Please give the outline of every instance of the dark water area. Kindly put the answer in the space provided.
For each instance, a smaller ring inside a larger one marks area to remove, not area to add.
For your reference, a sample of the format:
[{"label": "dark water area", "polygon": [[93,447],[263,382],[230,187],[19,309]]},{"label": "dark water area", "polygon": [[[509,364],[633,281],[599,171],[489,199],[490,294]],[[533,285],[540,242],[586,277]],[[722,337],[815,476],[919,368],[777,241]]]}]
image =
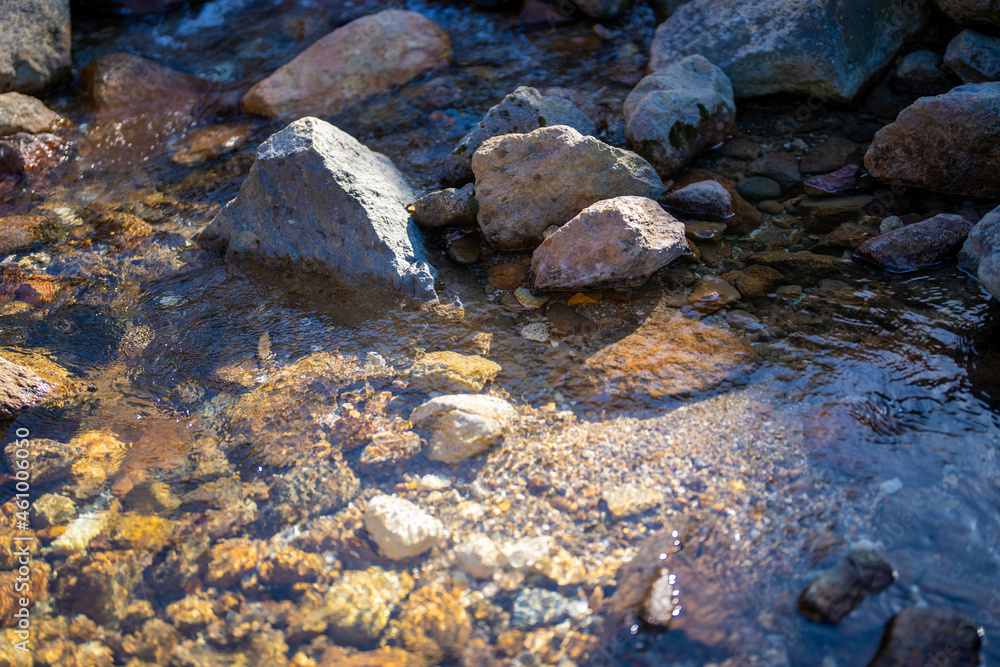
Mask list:
[{"label": "dark water area", "polygon": [[[219,256],[198,246],[194,237],[238,191],[258,144],[282,125],[237,113],[101,120],[80,101],[74,85],[44,99],[73,122],[79,147],[57,183],[3,209],[3,214],[45,210],[72,221],[73,236],[8,257],[65,285],[45,309],[14,301],[0,307],[0,347],[10,360],[58,369],[72,390],[6,423],[8,444],[22,427],[34,438],[77,447],[97,475],[75,469],[33,491],[74,497],[73,528],[49,530],[37,559],[56,569],[42,623],[49,643],[69,657],[90,639],[60,635],[58,618],[79,612],[102,620],[116,652],[114,662],[34,664],[127,664],[123,640],[142,628],[143,613],[90,608],[79,591],[54,582],[74,571],[81,554],[136,554],[141,580],[107,594],[150,603],[147,618],[178,617],[168,606],[190,598],[215,610],[184,626],[186,661],[141,664],[255,665],[422,664],[415,662],[348,662],[380,641],[355,642],[348,651],[322,632],[301,631],[297,620],[347,572],[382,568],[451,591],[472,616],[467,644],[426,665],[861,665],[875,655],[885,623],[904,607],[935,604],[965,612],[983,628],[982,664],[1000,665],[1000,307],[952,262],[901,276],[869,270],[808,285],[798,294],[760,298],[748,310],[762,327],[736,327],[723,311],[705,317],[684,308],[681,289],[661,275],[644,288],[607,291],[578,309],[597,325],[593,338],[540,344],[521,335],[524,325],[546,321],[541,312],[509,307],[487,285],[485,267],[528,257],[518,253],[493,253],[471,269],[449,261],[442,237],[428,238],[445,287],[441,303],[428,307],[339,285],[326,278]],[[602,40],[585,20],[528,29],[512,25],[517,16],[459,4],[407,2],[448,31],[456,49],[452,65],[328,120],[394,160],[421,193],[436,188],[443,159],[490,106],[519,85],[572,87],[600,101],[610,118],[602,140],[624,145],[621,102],[643,73],[655,23],[649,7],[637,6]],[[220,94],[241,93],[331,29],[387,6],[382,3],[297,0],[215,0],[160,16],[125,19],[81,11],[73,15],[75,75],[98,55],[125,50],[208,79]],[[422,354],[437,351],[484,355],[502,367],[489,391],[517,405],[521,416],[499,452],[455,465],[407,451],[401,424],[429,395],[406,375]],[[739,373],[701,390],[657,397],[595,393],[587,362],[664,311],[730,334],[752,347],[753,361]],[[691,524],[674,561],[682,608],[668,631],[614,624],[615,571],[655,532]],[[873,543],[897,579],[833,627],[807,621],[795,608],[800,590],[861,540]],[[422,561],[394,562],[380,555],[361,527],[361,508],[377,493],[410,493],[447,522],[450,538]],[[508,568],[490,580],[470,577],[457,568],[448,549],[475,532],[506,541],[549,536],[582,576]],[[239,121],[250,126],[242,148],[192,168],[170,158],[197,128]],[[770,98],[741,107],[741,128],[784,142],[775,126],[800,101]],[[129,247],[79,211],[126,210],[152,222],[152,234]],[[264,573],[287,549],[319,555],[327,570],[300,581],[266,579]],[[661,493],[648,509],[622,515],[611,511],[613,491],[627,485]],[[129,526],[123,516],[143,527],[98,531],[87,548],[58,542],[91,520]],[[824,110],[816,116],[839,126],[871,122],[865,111]],[[391,604],[385,613],[397,648],[413,619]],[[383,449],[354,445],[348,421]],[[271,662],[259,647],[283,645],[286,663]],[[904,204],[918,208],[939,195],[909,192]],[[615,637],[602,658],[594,650],[603,629]],[[727,240],[739,257],[755,238]],[[529,601],[544,621],[521,622]],[[232,560],[237,584],[215,572]],[[211,551],[245,538],[244,551]],[[695,166],[712,168],[719,157],[710,153]],[[4,502],[15,493],[8,475]]]}]

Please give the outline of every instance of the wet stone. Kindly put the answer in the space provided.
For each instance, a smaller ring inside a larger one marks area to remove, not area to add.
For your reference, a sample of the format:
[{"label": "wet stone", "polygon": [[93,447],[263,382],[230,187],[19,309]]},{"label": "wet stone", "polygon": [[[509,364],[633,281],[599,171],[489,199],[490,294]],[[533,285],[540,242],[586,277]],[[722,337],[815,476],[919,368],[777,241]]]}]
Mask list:
[{"label": "wet stone", "polygon": [[55,584],[54,597],[75,613],[82,613],[101,625],[113,627],[120,621],[142,577],[142,572],[148,564],[148,558],[134,552],[110,551],[92,554],[78,554],[70,557],[60,569],[60,575]]},{"label": "wet stone", "polygon": [[663,493],[659,491],[635,484],[621,484],[606,489],[602,492],[602,496],[607,505],[610,512],[616,517],[624,517],[645,512],[662,503],[664,498]]},{"label": "wet stone", "polygon": [[505,290],[513,290],[525,284],[528,279],[528,269],[523,265],[519,263],[507,263],[494,266],[487,270],[487,279],[489,283],[498,289]]},{"label": "wet stone", "polygon": [[364,516],[365,528],[384,556],[394,560],[402,560],[414,557],[427,551],[439,543],[444,537],[444,527],[439,520],[411,502],[396,496],[380,495],[369,501]]},{"label": "wet stone", "polygon": [[764,265],[780,272],[786,281],[808,285],[816,284],[825,278],[842,278],[854,275],[857,271],[852,262],[846,259],[804,251],[795,252],[765,251],[747,256],[746,261],[750,264]]},{"label": "wet stone", "polygon": [[859,149],[858,144],[843,137],[832,136],[810,149],[800,160],[800,169],[803,174],[816,174],[832,172],[843,167]]},{"label": "wet stone", "polygon": [[718,150],[719,154],[729,157],[748,161],[753,160],[759,157],[761,150],[760,144],[746,137],[737,137],[724,143]]},{"label": "wet stone", "polygon": [[489,537],[482,535],[475,535],[456,546],[454,550],[454,556],[456,565],[471,576],[482,579],[489,579],[497,572],[501,571],[507,563],[507,559],[497,545]]},{"label": "wet stone", "polygon": [[801,613],[813,621],[834,625],[838,623],[852,611],[865,597],[879,593],[892,584],[894,580],[894,573],[891,567],[879,558],[872,548],[859,546],[835,566],[817,576],[801,594],[798,600],[798,607]]},{"label": "wet stone", "polygon": [[917,93],[936,94],[943,92],[951,87],[949,77],[942,67],[943,62],[941,55],[933,51],[925,50],[919,50],[907,54],[901,59],[894,75],[896,86],[902,89],[912,91]]},{"label": "wet stone", "polygon": [[550,626],[568,620],[578,621],[590,614],[590,608],[585,600],[572,600],[558,593],[536,588],[526,588],[514,599],[511,621],[512,627],[525,629],[543,626]]},{"label": "wet stone", "polygon": [[478,209],[478,202],[475,198],[475,184],[469,183],[460,189],[451,188],[429,193],[415,202],[413,214],[415,222],[423,228],[434,229],[446,227],[456,227],[475,226]]},{"label": "wet stone", "polygon": [[415,409],[409,417],[415,428],[422,430],[428,434],[430,449],[428,456],[431,460],[454,463],[480,455],[497,443],[516,414],[515,408],[506,401],[495,397],[480,395],[454,395],[434,398]]},{"label": "wet stone", "polygon": [[852,164],[843,167],[829,174],[814,176],[803,181],[803,187],[806,193],[813,197],[823,197],[850,194],[857,190],[859,184],[860,168]]},{"label": "wet stone", "polygon": [[874,201],[874,197],[867,195],[847,196],[823,198],[808,198],[798,203],[798,210],[804,217],[805,225],[808,230],[814,232],[829,232],[841,223],[856,220],[865,208]]},{"label": "wet stone", "polygon": [[960,612],[951,609],[935,607],[910,607],[900,612],[889,621],[883,634],[881,648],[867,667],[909,667],[913,665],[934,665],[942,667],[974,667],[980,664],[978,656],[981,642],[978,632],[978,623],[972,618]]},{"label": "wet stone", "polygon": [[37,529],[42,529],[67,523],[76,515],[76,503],[68,497],[50,493],[44,495],[32,503],[31,510],[31,516],[32,526]]},{"label": "wet stone", "polygon": [[865,241],[857,249],[858,256],[890,271],[905,272],[932,265],[957,254],[974,224],[962,216],[950,214],[941,214],[924,221],[908,225]]},{"label": "wet stone", "polygon": [[403,603],[396,626],[404,646],[411,652],[425,657],[429,662],[437,663],[449,657],[457,656],[468,642],[472,633],[472,619],[462,603],[457,590],[449,590],[437,583],[416,589]]},{"label": "wet stone", "polygon": [[15,92],[0,94],[0,136],[4,136],[23,132],[33,134],[54,131],[66,122],[62,117],[49,109],[39,100],[33,97]]},{"label": "wet stone", "polygon": [[587,339],[598,330],[597,324],[587,317],[576,311],[572,306],[555,303],[549,306],[547,314],[549,333],[556,338],[578,337],[583,339]]},{"label": "wet stone", "polygon": [[737,182],[736,187],[739,193],[745,198],[750,201],[757,201],[770,199],[774,199],[780,196],[782,192],[782,187],[778,182],[769,178],[761,176],[753,176],[741,180]]},{"label": "wet stone", "polygon": [[814,247],[816,249],[825,248],[854,250],[859,246],[872,237],[871,232],[866,228],[854,223],[844,223],[823,238],[821,243]]},{"label": "wet stone", "polygon": [[480,241],[477,235],[465,235],[448,243],[447,250],[448,256],[454,261],[460,264],[469,265],[476,263],[480,259],[482,251]]},{"label": "wet stone", "polygon": [[785,151],[768,153],[755,160],[748,168],[748,174],[755,176],[761,176],[769,178],[779,183],[783,191],[787,191],[801,183],[802,179],[798,157],[793,153]]},{"label": "wet stone", "polygon": [[734,204],[728,191],[718,182],[710,180],[689,185],[669,193],[661,198],[660,202],[666,207],[687,216],[719,221],[729,220],[734,214]]},{"label": "wet stone", "polygon": [[291,469],[274,477],[269,500],[262,510],[262,522],[278,531],[284,526],[301,522],[312,516],[332,513],[346,505],[357,493],[360,487],[360,481],[352,469],[345,462],[335,461],[312,460],[302,462]]},{"label": "wet stone", "polygon": [[194,167],[219,157],[235,152],[249,139],[256,127],[249,123],[236,123],[209,126],[197,130],[185,139],[173,154],[172,161],[185,166]]},{"label": "wet stone", "polygon": [[347,571],[333,583],[324,597],[319,610],[321,621],[329,625],[330,632],[336,641],[359,646],[371,645],[381,635],[398,603],[407,596],[414,586],[413,580],[408,574],[384,570],[380,568],[370,568],[363,571]]},{"label": "wet stone", "polygon": [[705,275],[693,287],[691,293],[688,297],[686,302],[688,306],[701,313],[706,314],[712,313],[740,300],[741,296],[740,292],[728,282],[716,276]]},{"label": "wet stone", "polygon": [[684,223],[686,236],[690,241],[721,242],[726,229],[725,223],[703,221],[687,221]]},{"label": "wet stone", "polygon": [[212,547],[208,555],[208,561],[205,571],[205,583],[219,588],[229,588],[237,585],[242,578],[256,569],[264,554],[264,545],[260,541],[244,538],[232,538],[218,543]]},{"label": "wet stone", "polygon": [[742,271],[735,281],[735,286],[742,296],[749,299],[755,299],[767,296],[782,283],[783,277],[781,273],[772,268],[760,265],[753,265]]},{"label": "wet stone", "polygon": [[408,382],[413,386],[427,392],[453,392],[457,391],[480,392],[486,383],[491,381],[502,369],[499,365],[478,355],[464,355],[447,351],[427,353],[413,365],[408,373]]},{"label": "wet stone", "polygon": [[203,595],[191,594],[166,607],[166,617],[177,627],[180,632],[187,634],[196,632],[214,622],[217,618],[213,608],[213,602]]}]

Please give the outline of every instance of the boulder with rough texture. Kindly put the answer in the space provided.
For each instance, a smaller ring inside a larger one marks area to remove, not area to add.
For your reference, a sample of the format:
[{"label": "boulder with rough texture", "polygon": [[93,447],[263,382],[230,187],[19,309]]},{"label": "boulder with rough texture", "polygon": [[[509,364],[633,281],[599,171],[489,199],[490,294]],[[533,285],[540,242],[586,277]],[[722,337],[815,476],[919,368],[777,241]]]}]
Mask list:
[{"label": "boulder with rough texture", "polygon": [[960,86],[942,95],[921,98],[900,113],[894,122],[880,130],[875,136],[865,156],[865,165],[871,176],[881,181],[921,187],[942,192],[989,197],[1000,196],[1000,178],[997,173],[997,166],[1000,162],[1000,123],[997,118],[1000,107],[1000,83],[984,83]]},{"label": "boulder with rough texture", "polygon": [[954,21],[958,24],[991,28],[1000,28],[1000,9],[995,0],[935,0],[938,7]]},{"label": "boulder with rough texture", "polygon": [[926,3],[901,3],[896,0],[748,0],[735,3],[731,0],[694,0],[681,7],[657,29],[651,48],[650,72],[667,67],[679,57],[699,53],[721,68],[731,80],[736,97],[743,98],[782,92],[817,96],[831,101],[846,102],[855,99],[893,59],[904,42],[923,27],[929,14]]},{"label": "boulder with rough texture", "polygon": [[485,140],[493,137],[516,133],[526,133],[542,127],[561,125],[569,126],[585,135],[592,135],[596,133],[595,125],[588,115],[567,98],[559,95],[546,95],[531,87],[520,86],[488,111],[475,128],[465,135],[451,154],[445,159],[443,180],[456,183],[469,181],[473,178],[472,157]]},{"label": "boulder with rough texture", "polygon": [[409,417],[415,428],[426,431],[429,437],[430,451],[427,458],[448,463],[454,463],[474,457],[488,450],[501,438],[516,411],[507,401],[495,397],[482,395],[448,395],[434,398],[417,407]]},{"label": "boulder with rough texture", "polygon": [[586,208],[542,243],[532,255],[531,282],[536,289],[576,289],[635,285],[645,282],[651,274],[683,254],[687,249],[684,225],[650,198],[627,196],[598,202]]},{"label": "boulder with rough texture", "polygon": [[62,117],[49,109],[39,100],[33,97],[14,92],[10,92],[0,95],[0,137],[21,132],[35,134],[52,131],[65,121]]},{"label": "boulder with rough texture", "polygon": [[987,36],[966,28],[949,43],[944,58],[945,64],[966,83],[980,83],[1000,80],[1000,38]]},{"label": "boulder with rough texture", "polygon": [[453,226],[475,226],[478,209],[478,203],[475,199],[474,184],[470,183],[460,189],[448,188],[430,193],[419,199],[414,204],[413,217],[417,224],[424,228],[431,229],[436,229]]},{"label": "boulder with rough texture", "polygon": [[631,148],[652,163],[662,177],[667,178],[679,171],[701,152],[723,141],[736,131],[735,106],[731,82],[722,70],[700,55],[693,55],[667,65],[641,80],[625,100],[624,109],[626,138]]},{"label": "boulder with rough texture", "polygon": [[880,650],[867,667],[910,667],[916,665],[933,665],[937,667],[975,667],[980,664],[978,656],[981,644],[979,624],[975,619],[955,610],[937,607],[908,607],[894,616],[884,628]]},{"label": "boulder with rough texture", "polygon": [[989,293],[995,298],[1000,299],[1000,206],[982,218],[973,228],[959,254],[959,266],[977,276]]},{"label": "boulder with rough texture", "polygon": [[370,500],[364,514],[364,525],[370,536],[378,546],[383,555],[394,560],[401,560],[413,557],[425,552],[440,542],[444,537],[444,528],[440,521],[411,502],[397,496],[381,495]]},{"label": "boulder with rough texture", "polygon": [[420,232],[410,220],[405,206],[415,198],[403,176],[387,157],[372,151],[336,127],[318,119],[309,117],[298,120],[269,138],[258,149],[256,159],[236,198],[229,202],[202,233],[201,240],[223,242],[234,255],[252,255],[268,261],[296,265],[333,276],[349,285],[389,289],[420,298],[435,298],[433,269],[427,264]]},{"label": "boulder with rough texture", "polygon": [[901,272],[911,271],[936,264],[958,253],[973,226],[972,222],[961,216],[952,214],[940,214],[929,219],[899,228],[865,241],[857,249],[857,255],[890,271]]},{"label": "boulder with rough texture", "polygon": [[0,4],[0,94],[12,91],[31,94],[45,91],[68,81],[71,75],[71,56],[70,5],[69,0],[3,0]]},{"label": "boulder with rough texture", "polygon": [[21,409],[35,404],[41,401],[53,388],[52,384],[27,367],[13,363],[0,356],[0,417],[8,417]]},{"label": "boulder with rough texture", "polygon": [[632,152],[612,147],[591,136],[584,136],[569,126],[553,126],[535,130],[527,134],[514,134],[488,139],[474,155],[472,164],[476,179],[476,198],[479,203],[478,222],[487,240],[501,249],[514,249],[537,246],[542,240],[542,232],[550,225],[562,226],[588,206],[601,200],[630,195],[655,199],[663,193],[662,182],[650,164]]},{"label": "boulder with rough texture", "polygon": [[248,91],[242,102],[243,111],[273,118],[293,118],[306,115],[332,116],[373,95],[388,91],[427,72],[446,65],[452,53],[451,42],[447,34],[428,18],[416,12],[391,9],[357,19],[329,33]]},{"label": "boulder with rough texture", "polygon": [[426,354],[411,367],[406,375],[410,385],[427,392],[450,392],[463,391],[478,392],[500,372],[501,366],[479,355],[464,355],[449,351],[439,351]]}]

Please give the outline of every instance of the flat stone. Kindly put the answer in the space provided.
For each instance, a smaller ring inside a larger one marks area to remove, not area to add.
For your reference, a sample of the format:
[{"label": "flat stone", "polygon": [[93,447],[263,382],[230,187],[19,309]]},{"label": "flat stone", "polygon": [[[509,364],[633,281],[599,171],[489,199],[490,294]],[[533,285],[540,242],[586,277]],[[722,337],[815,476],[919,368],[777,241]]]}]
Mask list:
[{"label": "flat stone", "polygon": [[1000,163],[1000,123],[996,123],[996,110],[1000,104],[1000,82],[962,85],[942,95],[921,98],[901,112],[893,123],[885,127],[876,134],[865,156],[865,166],[873,178],[885,182],[916,186],[941,192],[988,197],[1000,197],[1000,181],[997,177],[996,165]]},{"label": "flat stone", "polygon": [[550,225],[562,226],[591,204],[619,196],[631,195],[655,199],[663,193],[662,182],[651,166],[636,154],[610,146],[590,136],[584,136],[569,126],[554,126],[537,129],[527,134],[511,134],[486,140],[473,156],[472,167],[476,177],[476,196],[480,207],[477,217],[485,238],[499,249],[516,249],[537,246],[542,240],[542,232]]},{"label": "flat stone", "polygon": [[775,269],[761,265],[752,265],[741,271],[735,282],[735,287],[743,297],[750,299],[762,298],[772,293],[783,281],[783,275]]},{"label": "flat stone", "polygon": [[513,290],[523,285],[527,282],[529,273],[527,267],[519,263],[506,263],[491,267],[487,271],[487,279],[489,283],[498,289],[505,290]]},{"label": "flat stone", "polygon": [[388,158],[372,151],[333,125],[315,118],[301,118],[268,139],[258,149],[256,159],[236,198],[229,202],[201,234],[200,241],[225,245],[230,254],[253,256],[266,261],[292,265],[333,276],[344,284],[400,293],[422,299],[435,299],[434,270],[427,263],[421,235],[405,208],[414,198],[405,179]]},{"label": "flat stone", "polygon": [[724,143],[718,150],[721,155],[747,161],[754,160],[760,156],[761,148],[760,144],[746,137],[737,137]]},{"label": "flat stone", "polygon": [[841,223],[856,220],[862,212],[864,208],[874,202],[874,197],[867,195],[847,196],[823,198],[808,198],[798,203],[798,211],[804,215],[805,227],[810,231],[824,233],[832,230]]},{"label": "flat stone", "polygon": [[447,33],[422,14],[408,10],[389,9],[354,20],[325,35],[289,62],[252,87],[243,98],[241,105],[244,111],[273,118],[289,119],[314,115],[330,117],[378,93],[386,92],[427,72],[446,65],[453,48]]},{"label": "flat stone", "polygon": [[941,55],[933,51],[925,50],[919,50],[907,54],[900,60],[894,75],[895,84],[899,88],[917,93],[932,94],[939,94],[950,88],[950,76],[942,69],[943,61]]},{"label": "flat stone", "polygon": [[686,237],[692,241],[709,242],[715,243],[720,242],[727,227],[724,223],[694,220],[694,221],[684,221]]},{"label": "flat stone", "polygon": [[803,181],[803,187],[806,193],[813,197],[826,197],[852,194],[857,190],[860,179],[860,169],[857,165],[849,164],[831,173],[811,177]]},{"label": "flat stone", "polygon": [[861,244],[857,250],[857,255],[890,271],[905,272],[936,264],[959,253],[974,224],[962,216],[951,214],[940,214],[927,220],[902,227],[870,239]]},{"label": "flat stone", "polygon": [[631,148],[650,161],[663,178],[669,178],[686,166],[698,154],[717,144],[735,132],[736,126],[732,86],[724,72],[700,55],[691,55],[670,64],[642,79],[626,99],[623,109],[626,138]]},{"label": "flat stone", "polygon": [[444,539],[444,528],[440,521],[411,502],[396,496],[379,495],[369,501],[364,514],[364,525],[370,536],[377,545],[384,556],[393,560],[402,560],[414,557],[427,551]]},{"label": "flat stone", "polygon": [[751,201],[757,201],[769,199],[774,199],[780,196],[782,192],[781,184],[769,178],[760,176],[754,176],[740,180],[736,185],[738,191],[742,196]]},{"label": "flat stone", "polygon": [[740,292],[725,280],[716,276],[706,275],[701,278],[693,287],[691,292],[686,301],[687,306],[700,313],[709,314],[726,307],[740,300],[741,296]]},{"label": "flat stone", "polygon": [[763,176],[778,182],[784,192],[799,184],[802,180],[798,157],[793,153],[785,151],[778,151],[765,154],[751,163],[748,169],[748,174],[755,176]]},{"label": "flat stone", "polygon": [[411,367],[407,375],[410,384],[427,392],[438,392],[461,391],[478,392],[482,390],[484,385],[493,379],[501,369],[499,365],[478,355],[463,355],[448,351],[440,351],[426,354]]},{"label": "flat stone", "polygon": [[797,252],[767,251],[749,255],[744,260],[749,264],[758,264],[772,268],[781,273],[785,280],[791,283],[810,285],[816,284],[824,278],[841,278],[854,275],[858,272],[851,260],[803,251]]},{"label": "flat stone", "polygon": [[465,135],[454,150],[445,160],[443,180],[447,182],[464,182],[473,179],[472,158],[484,141],[493,137],[516,133],[527,133],[542,127],[561,125],[572,127],[585,136],[596,134],[596,128],[591,118],[570,99],[561,95],[546,95],[531,87],[520,86],[488,111],[475,128]]},{"label": "flat stone", "polygon": [[629,286],[644,283],[651,274],[682,255],[687,247],[683,225],[651,199],[640,197],[616,197],[589,206],[541,244],[532,256],[531,283],[536,289],[570,289]]},{"label": "flat stone", "polygon": [[251,123],[227,123],[201,128],[186,138],[174,153],[171,158],[173,162],[187,166],[196,166],[236,151],[249,139],[255,128]]},{"label": "flat stone", "polygon": [[0,137],[21,132],[34,134],[52,131],[67,122],[59,115],[49,109],[39,100],[33,97],[14,92],[10,92],[0,95]]},{"label": "flat stone", "polygon": [[514,295],[520,305],[526,308],[533,309],[541,308],[548,300],[547,296],[533,294],[531,290],[523,286],[514,289]]},{"label": "flat stone", "polygon": [[434,398],[417,407],[410,415],[410,420],[416,428],[426,433],[430,446],[429,459],[449,463],[454,463],[477,456],[487,451],[497,443],[516,414],[515,408],[506,401],[495,397],[479,395],[448,395]]}]

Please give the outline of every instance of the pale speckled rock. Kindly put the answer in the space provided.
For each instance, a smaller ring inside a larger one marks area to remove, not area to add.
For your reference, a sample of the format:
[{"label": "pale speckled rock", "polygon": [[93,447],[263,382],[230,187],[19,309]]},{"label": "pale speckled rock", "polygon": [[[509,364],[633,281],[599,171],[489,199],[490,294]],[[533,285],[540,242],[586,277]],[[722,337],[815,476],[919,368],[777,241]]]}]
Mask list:
[{"label": "pale speckled rock", "polygon": [[542,127],[561,125],[572,127],[584,135],[595,135],[596,129],[593,121],[569,99],[554,95],[546,95],[531,87],[520,86],[489,110],[475,128],[465,135],[451,154],[446,158],[444,166],[444,180],[457,183],[473,179],[472,158],[483,142],[492,137],[515,133],[526,133]]},{"label": "pale speckled rock", "polygon": [[500,547],[509,567],[526,574],[538,572],[543,563],[556,552],[555,540],[550,536],[544,536],[524,538],[516,541],[502,543]]},{"label": "pale speckled rock", "polygon": [[478,392],[501,371],[501,366],[478,355],[464,355],[448,351],[439,351],[426,354],[411,367],[407,374],[408,381],[411,385],[428,392],[450,392],[461,391]]},{"label": "pale speckled rock", "polygon": [[61,116],[52,111],[36,98],[15,92],[11,92],[0,95],[0,137],[21,132],[34,134],[53,131],[65,120]]},{"label": "pale speckled rock", "polygon": [[76,515],[76,503],[71,499],[65,496],[50,493],[42,496],[31,504],[31,523],[34,528],[41,529],[66,523]]},{"label": "pale speckled rock", "polygon": [[781,92],[815,95],[831,101],[846,102],[856,98],[891,61],[905,41],[922,29],[929,14],[927,3],[901,3],[895,0],[746,0],[735,4],[730,0],[693,0],[680,8],[658,27],[651,48],[650,72],[661,69],[682,56],[700,53],[725,71],[731,81],[737,99]]},{"label": "pale speckled rock", "polygon": [[959,266],[976,276],[991,295],[995,298],[1000,299],[1000,206],[991,211],[978,222],[970,233],[959,255]]},{"label": "pale speckled rock", "polygon": [[890,271],[905,272],[933,265],[956,255],[962,247],[974,223],[961,216],[953,214],[940,214],[923,221],[905,226],[867,240],[857,248],[856,255]]},{"label": "pale speckled rock", "polygon": [[865,166],[873,178],[885,182],[916,186],[936,191],[987,197],[1000,196],[1000,179],[995,165],[1000,164],[1000,124],[997,119],[1000,102],[1000,82],[961,85],[942,95],[921,98],[900,113],[894,122],[881,129],[875,136],[865,156]]},{"label": "pale speckled rock", "polygon": [[736,131],[736,109],[730,80],[723,71],[701,55],[692,55],[669,64],[642,79],[626,99],[623,108],[626,138],[631,148],[644,158],[650,161],[663,178],[669,178],[686,166],[700,153],[726,139]]},{"label": "pale speckled rock", "polygon": [[396,496],[380,495],[370,500],[364,514],[364,524],[371,538],[375,541],[383,555],[394,560],[402,560],[422,554],[440,542],[444,536],[444,527],[440,521],[411,502]]},{"label": "pale speckled rock", "polygon": [[514,407],[508,402],[496,397],[480,395],[452,395],[433,398],[414,409],[409,418],[416,428],[426,431],[429,437],[430,451],[427,458],[448,463],[455,463],[482,454],[498,442],[516,413]]},{"label": "pale speckled rock", "polygon": [[428,18],[416,12],[391,9],[354,20],[321,38],[291,61],[251,88],[243,98],[242,107],[244,111],[274,118],[292,118],[309,115],[332,116],[371,96],[408,82],[424,73],[445,65],[451,56],[452,47],[448,35]]},{"label": "pale speckled rock", "polygon": [[663,197],[661,201],[665,207],[678,211],[688,216],[709,220],[724,221],[734,216],[734,207],[731,195],[719,182],[710,180],[691,184],[670,193]]},{"label": "pale speckled rock", "polygon": [[454,551],[455,563],[465,572],[471,576],[482,579],[489,579],[497,572],[503,569],[507,563],[506,557],[497,545],[489,537],[482,535],[474,535],[457,546]]},{"label": "pale speckled rock", "polygon": [[487,240],[499,248],[513,249],[537,246],[542,240],[542,232],[550,225],[562,226],[591,204],[614,197],[631,195],[656,199],[663,193],[662,182],[651,165],[634,153],[610,146],[593,137],[585,136],[568,126],[553,126],[535,130],[527,134],[512,134],[486,140],[474,156],[472,165],[476,178],[476,197],[479,203],[478,222]]},{"label": "pale speckled rock", "polygon": [[378,639],[399,602],[409,594],[415,584],[409,574],[383,570],[379,568],[369,568],[367,571],[347,571],[331,585],[323,600],[322,617],[329,626],[330,633],[339,642],[350,644],[366,645]]},{"label": "pale speckled rock", "polygon": [[987,36],[972,30],[966,29],[952,39],[947,48],[944,58],[945,64],[966,83],[983,83],[1000,79],[1000,38]]},{"label": "pale speckled rock", "polygon": [[475,192],[474,184],[470,183],[460,189],[449,188],[429,193],[415,202],[413,216],[417,224],[426,229],[436,229],[453,226],[465,227],[477,225],[476,214],[478,210],[478,204],[474,196]]},{"label": "pale speckled rock", "polygon": [[293,265],[327,274],[348,285],[394,291],[419,298],[434,299],[434,271],[427,262],[421,234],[405,209],[414,197],[405,179],[388,158],[372,151],[338,128],[321,120],[307,117],[296,121],[264,142],[257,151],[256,159],[236,198],[229,202],[201,234],[201,241],[225,244],[231,254],[255,256],[266,261]]},{"label": "pale speckled rock", "polygon": [[29,94],[42,92],[69,80],[71,75],[70,0],[3,0],[0,4],[0,93],[15,91]]},{"label": "pale speckled rock", "polygon": [[682,255],[687,249],[684,225],[662,209],[654,200],[642,197],[618,197],[590,205],[541,244],[532,256],[531,281],[536,289],[569,289],[633,285],[645,282],[652,273]]},{"label": "pale speckled rock", "polygon": [[10,416],[19,410],[42,401],[49,392],[54,388],[53,384],[47,381],[28,367],[13,363],[0,356],[0,417]]}]

